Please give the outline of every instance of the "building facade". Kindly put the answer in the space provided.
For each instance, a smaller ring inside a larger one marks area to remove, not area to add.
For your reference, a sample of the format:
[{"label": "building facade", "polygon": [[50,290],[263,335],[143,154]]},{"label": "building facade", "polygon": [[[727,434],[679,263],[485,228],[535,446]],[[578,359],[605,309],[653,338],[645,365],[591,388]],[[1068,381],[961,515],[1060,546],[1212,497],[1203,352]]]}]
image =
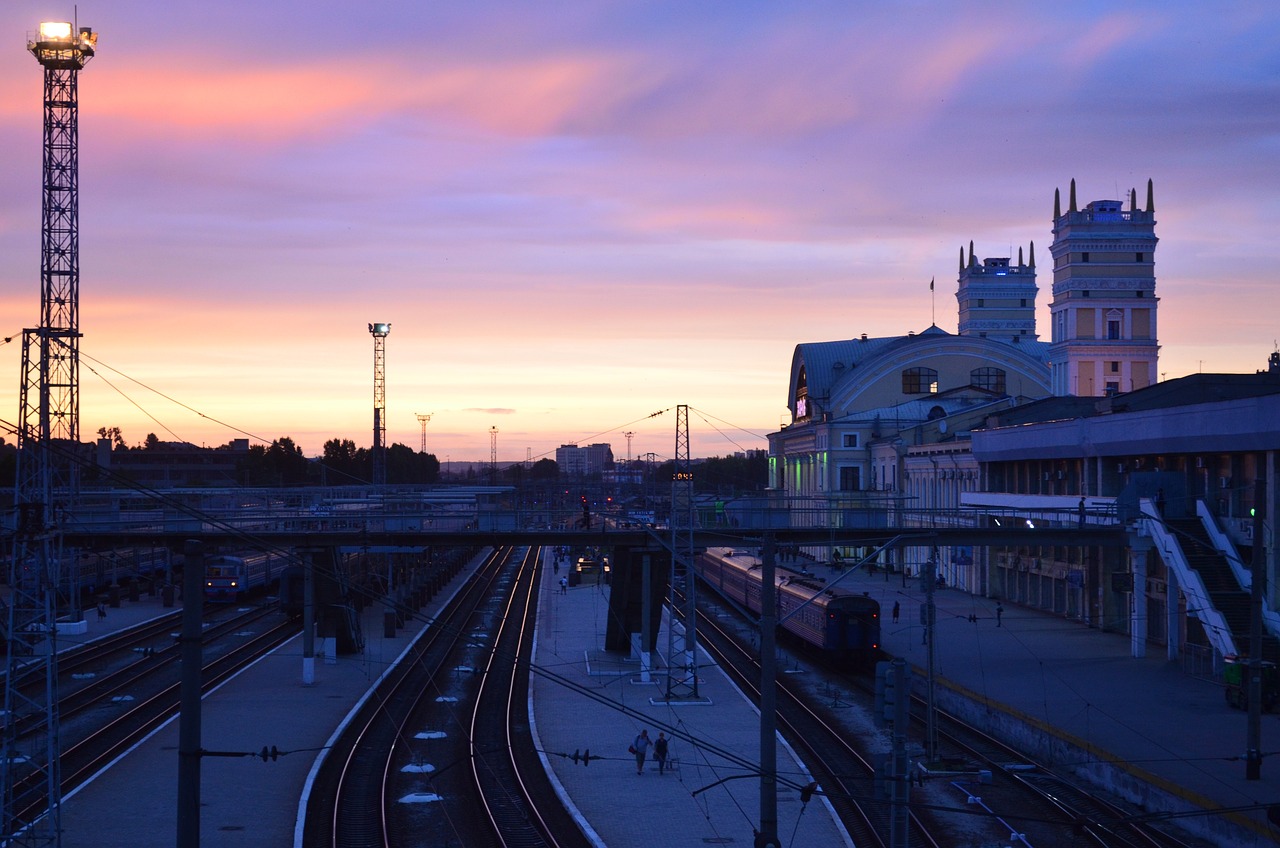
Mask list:
[{"label": "building facade", "polygon": [[1053,299],[1050,305],[1052,328],[1050,354],[1053,395],[1103,396],[1143,389],[1157,380],[1158,355],[1154,257],[1156,246],[1153,183],[1148,181],[1146,209],[1138,209],[1136,190],[1131,190],[1127,211],[1120,200],[1099,200],[1077,209],[1075,180],[1071,180],[1068,210],[1062,214],[1059,195],[1056,191],[1051,252],[1053,259]]}]

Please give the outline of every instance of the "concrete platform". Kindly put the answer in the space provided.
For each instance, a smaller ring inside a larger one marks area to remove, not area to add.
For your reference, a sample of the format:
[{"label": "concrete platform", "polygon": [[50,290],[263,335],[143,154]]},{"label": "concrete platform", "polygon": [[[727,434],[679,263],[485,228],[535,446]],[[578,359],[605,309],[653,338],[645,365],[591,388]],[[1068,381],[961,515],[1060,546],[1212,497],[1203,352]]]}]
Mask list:
[{"label": "concrete platform", "polygon": [[[937,629],[934,659],[938,705],[999,727],[1053,764],[1081,773],[1152,812],[1198,808],[1211,813],[1183,820],[1218,845],[1270,845],[1280,834],[1271,830],[1262,811],[1227,816],[1217,810],[1255,804],[1280,803],[1280,760],[1263,760],[1261,780],[1249,781],[1245,775],[1247,713],[1228,707],[1220,684],[1185,673],[1154,646],[1145,659],[1130,657],[1130,636],[1103,632],[1052,614],[1007,603],[997,618],[998,601],[950,589],[935,591]],[[882,572],[853,574],[839,585],[869,594],[880,602],[883,620],[883,649],[911,663],[920,689],[929,662],[920,609],[926,597],[917,581]],[[1280,715],[1263,715],[1261,752],[1274,754],[1280,745]],[[893,602],[901,604],[898,624],[892,621]],[[818,567],[819,576],[832,577],[830,569]]]},{"label": "concrete platform", "polygon": [[[201,845],[205,848],[271,848],[294,844],[295,827],[306,778],[330,737],[360,699],[421,631],[424,621],[449,600],[473,570],[475,560],[423,610],[423,614],[391,638],[384,637],[382,606],[374,604],[362,616],[366,645],[363,656],[316,658],[314,685],[304,686],[300,635],[203,698],[202,745],[206,750],[254,752],[272,746],[289,753],[270,763],[257,758],[204,757],[201,773]],[[176,717],[99,773],[94,779],[63,799],[64,848],[132,848],[175,844],[176,833],[178,721]],[[107,623],[122,627],[134,612],[109,610]]]},{"label": "concrete platform", "polygon": [[[532,676],[533,726],[537,743],[560,791],[595,834],[599,845],[617,848],[719,844],[751,846],[760,811],[759,781],[750,771],[715,754],[705,745],[726,749],[751,762],[759,763],[759,713],[720,671],[702,657],[698,704],[667,703],[662,698],[667,689],[665,663],[651,674],[652,683],[638,683],[639,659],[628,662],[603,650],[609,587],[584,583],[561,594],[557,576],[548,567],[541,591],[535,661],[538,668],[562,678],[564,683],[536,674]],[[787,845],[847,846],[851,844],[822,797],[802,806],[797,791],[780,788],[778,802],[779,833]],[[669,755],[678,760],[676,768],[660,775],[650,755],[640,776],[628,747],[642,728],[655,740],[660,729],[690,736],[698,742],[672,740]],[[788,748],[778,748],[778,773],[802,785],[810,780]],[[569,755],[588,749],[592,755],[590,765],[574,764]],[[657,639],[660,651],[667,652],[668,634],[665,623]]]}]

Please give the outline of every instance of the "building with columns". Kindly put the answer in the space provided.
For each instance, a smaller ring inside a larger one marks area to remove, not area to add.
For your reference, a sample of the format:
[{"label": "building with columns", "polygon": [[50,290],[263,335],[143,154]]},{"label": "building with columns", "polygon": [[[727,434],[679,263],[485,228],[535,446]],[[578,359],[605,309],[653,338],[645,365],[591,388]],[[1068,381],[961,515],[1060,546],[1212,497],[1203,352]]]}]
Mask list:
[{"label": "building with columns", "polygon": [[1050,363],[1053,395],[1104,396],[1141,389],[1157,381],[1158,355],[1154,257],[1156,247],[1153,182],[1148,181],[1146,209],[1138,209],[1136,190],[1131,190],[1127,210],[1120,200],[1099,200],[1077,209],[1075,180],[1071,180],[1068,211],[1062,212],[1060,195],[1056,190],[1051,251],[1053,262]]}]

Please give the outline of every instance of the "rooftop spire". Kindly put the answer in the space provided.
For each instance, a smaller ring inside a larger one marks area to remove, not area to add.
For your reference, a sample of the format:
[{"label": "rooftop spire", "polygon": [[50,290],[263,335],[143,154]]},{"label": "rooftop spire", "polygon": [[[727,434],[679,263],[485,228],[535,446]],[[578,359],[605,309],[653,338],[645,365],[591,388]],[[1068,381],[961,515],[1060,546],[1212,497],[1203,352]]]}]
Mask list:
[{"label": "rooftop spire", "polygon": [[964,249],[963,244],[959,251],[959,264],[958,269],[961,274],[964,270]]},{"label": "rooftop spire", "polygon": [[1076,197],[1076,185],[1073,177],[1070,182],[1069,205],[1069,213],[1073,213],[1078,211]]},{"label": "rooftop spire", "polygon": [[1060,189],[1055,188],[1054,209],[1054,221],[1061,217]]},{"label": "rooftop spire", "polygon": [[1154,213],[1153,179],[1149,179],[1147,189],[1147,197],[1146,212],[1150,213]]},{"label": "rooftop spire", "polygon": [[1034,268],[1035,266],[1034,241],[1030,242],[1029,267]]}]

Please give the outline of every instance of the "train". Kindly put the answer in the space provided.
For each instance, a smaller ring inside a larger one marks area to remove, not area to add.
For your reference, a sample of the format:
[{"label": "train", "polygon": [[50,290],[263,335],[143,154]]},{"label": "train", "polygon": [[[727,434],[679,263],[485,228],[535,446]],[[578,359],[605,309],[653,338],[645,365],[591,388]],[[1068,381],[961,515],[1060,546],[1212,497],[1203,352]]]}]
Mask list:
[{"label": "train", "polygon": [[279,580],[281,569],[289,562],[287,557],[277,554],[258,553],[247,557],[228,555],[216,555],[205,558],[205,582],[204,595],[207,602],[219,603],[236,602],[247,592],[270,585]]},{"label": "train", "polygon": [[[880,646],[880,605],[874,598],[827,585],[824,579],[778,566],[775,576],[778,619],[783,629],[840,664],[860,668],[869,667],[882,658]],[[695,569],[700,580],[726,598],[758,615],[761,611],[761,568],[759,559],[752,554],[728,548],[710,548],[696,558]]]}]

